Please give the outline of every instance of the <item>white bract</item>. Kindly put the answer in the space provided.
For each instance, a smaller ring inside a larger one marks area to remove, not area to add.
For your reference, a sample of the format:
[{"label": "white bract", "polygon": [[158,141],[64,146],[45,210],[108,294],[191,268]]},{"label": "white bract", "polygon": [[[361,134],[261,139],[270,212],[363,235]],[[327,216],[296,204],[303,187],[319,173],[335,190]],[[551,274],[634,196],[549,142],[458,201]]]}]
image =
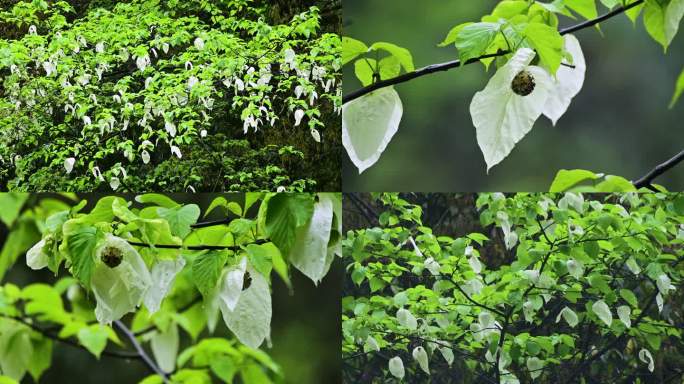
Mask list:
[{"label": "white bract", "polygon": [[676,289],[674,285],[672,284],[670,279],[668,275],[664,273],[660,275],[659,275],[656,281],[657,286],[660,293],[661,294],[666,296],[669,291],[670,290],[674,290]]},{"label": "white bract", "polygon": [[176,358],[179,347],[179,337],[178,328],[175,323],[171,323],[168,330],[166,332],[156,331],[151,335],[150,345],[156,361],[160,369],[164,372],[169,373],[174,371]]},{"label": "white bract", "polygon": [[376,351],[380,351],[379,345],[378,344],[374,337],[373,337],[369,335],[366,340],[365,347],[364,345],[364,350],[371,351],[371,350]]},{"label": "white bract", "polygon": [[544,366],[544,362],[538,358],[536,357],[531,357],[527,359],[526,364],[527,367],[531,377],[534,379],[541,375],[543,366]]},{"label": "white bract", "polygon": [[175,260],[159,260],[152,268],[151,273],[152,287],[147,291],[143,300],[146,308],[150,314],[157,312],[163,299],[168,293],[178,273],[182,270],[186,263],[184,258],[179,257]]},{"label": "white bract", "polygon": [[420,367],[423,371],[429,375],[430,374],[429,370],[428,357],[426,350],[421,346],[417,346],[419,347],[414,348],[412,352],[412,354],[413,358],[417,361]]},{"label": "white bract", "polygon": [[[125,240],[108,233],[95,251],[95,261],[90,282],[96,301],[95,315],[100,324],[107,324],[119,319],[127,313],[135,311],[152,283],[152,279],[145,263],[139,253]],[[104,261],[113,258],[118,258],[118,264],[108,264]]]},{"label": "white bract", "polygon": [[395,356],[389,360],[388,367],[391,374],[395,377],[399,379],[403,379],[405,373],[404,369],[403,362],[399,356]]},{"label": "white bract", "polygon": [[566,262],[566,266],[569,274],[577,279],[578,279],[583,275],[584,271],[584,267],[582,263],[581,262],[574,259],[570,259]]},{"label": "white bract", "polygon": [[632,257],[631,257],[626,261],[626,265],[631,272],[636,275],[638,275],[641,271],[641,269],[634,258]]},{"label": "white bract", "polygon": [[417,329],[417,320],[409,310],[401,308],[396,312],[396,317],[399,324],[412,330]]},{"label": "white bract", "polygon": [[308,277],[316,284],[326,275],[333,260],[333,255],[328,252],[328,244],[330,239],[331,229],[333,218],[333,200],[327,195],[321,194],[318,202],[315,203],[313,213],[308,222],[297,230],[295,241],[291,249],[289,256],[289,260],[295,268],[299,270]]},{"label": "white bract", "polygon": [[556,323],[560,321],[561,316],[568,324],[569,325],[574,328],[577,324],[578,322],[578,318],[576,314],[576,313],[566,306],[559,313],[556,319]]},{"label": "white bract", "polygon": [[232,311],[224,300],[220,300],[219,305],[224,321],[228,327],[243,344],[253,348],[258,348],[270,334],[270,327],[272,314],[271,295],[268,281],[259,273],[248,267],[247,270],[251,278],[251,285],[241,293],[237,304]]},{"label": "white bract", "polygon": [[440,269],[441,267],[439,263],[434,260],[434,258],[430,257],[424,261],[424,267],[429,270],[431,274],[436,276],[440,274]]},{"label": "white bract", "polygon": [[116,191],[120,185],[120,181],[118,177],[112,177],[110,180],[110,186],[112,189],[112,190]]},{"label": "white bract", "polygon": [[301,123],[303,116],[304,118],[305,113],[303,110],[299,109],[294,112],[295,122],[294,126],[299,126]]},{"label": "white bract", "polygon": [[321,139],[319,131],[314,128],[311,128],[310,132],[314,140],[318,143],[322,142],[321,141]]},{"label": "white bract", "polygon": [[34,270],[38,270],[44,268],[48,265],[48,254],[43,250],[46,244],[45,239],[41,240],[28,250],[26,254],[26,262],[29,267]]},{"label": "white bract", "polygon": [[243,257],[241,261],[236,265],[223,271],[223,275],[222,282],[219,294],[219,300],[222,301],[225,306],[228,310],[233,311],[237,305],[244,285],[244,276],[246,272],[247,264],[247,258]]},{"label": "white bract", "polygon": [[198,37],[194,40],[194,47],[195,45],[196,49],[201,50],[204,48],[204,42],[202,38]]},{"label": "white bract", "polygon": [[652,356],[650,352],[646,349],[641,349],[638,355],[640,360],[643,362],[648,364],[648,368],[650,372],[654,372],[654,361]]},{"label": "white bract", "polygon": [[144,164],[148,164],[150,160],[150,155],[147,150],[143,150],[141,154],[142,160]]},{"label": "white bract", "polygon": [[399,96],[393,87],[386,87],[345,104],[342,108],[342,138],[343,144],[351,160],[361,173],[371,166],[375,164],[397,131],[403,112],[403,107]]},{"label": "white bract", "polygon": [[176,156],[180,159],[182,158],[182,154],[179,148],[179,147],[172,145],[171,148],[171,153]]},{"label": "white bract", "polygon": [[[509,155],[516,143],[520,141],[531,129],[534,123],[542,113],[545,104],[552,85],[551,78],[546,70],[536,66],[529,65],[535,56],[535,52],[528,48],[522,48],[517,51],[507,64],[501,67],[490,80],[485,89],[475,94],[470,105],[470,113],[477,132],[477,140],[487,164],[487,171],[500,162]],[[524,72],[530,74],[534,79],[534,88],[528,95],[522,96],[513,91],[512,84],[515,77]]]},{"label": "white bract", "polygon": [[552,87],[542,113],[549,118],[554,125],[567,110],[572,100],[581,90],[585,79],[586,65],[585,59],[578,40],[572,35],[564,35],[565,51],[571,55],[573,59],[570,67],[561,65],[556,73],[555,79],[552,79]]},{"label": "white bract", "polygon": [[76,160],[72,157],[65,159],[64,163],[64,167],[66,171],[67,174],[70,174],[72,171]]},{"label": "white bract", "polygon": [[469,265],[473,271],[477,274],[481,273],[482,265],[478,258],[474,255],[473,254],[468,260]]},{"label": "white bract", "polygon": [[630,317],[631,313],[631,308],[628,306],[623,305],[617,308],[617,313],[619,318],[622,323],[624,323],[627,328],[631,328],[631,321]]},{"label": "white bract", "polygon": [[609,327],[611,326],[612,322],[612,315],[608,306],[603,300],[597,300],[592,306],[592,310],[599,318],[602,321]]},{"label": "white bract", "polygon": [[452,349],[448,347],[440,347],[439,350],[449,366],[453,363],[454,359],[454,354]]}]

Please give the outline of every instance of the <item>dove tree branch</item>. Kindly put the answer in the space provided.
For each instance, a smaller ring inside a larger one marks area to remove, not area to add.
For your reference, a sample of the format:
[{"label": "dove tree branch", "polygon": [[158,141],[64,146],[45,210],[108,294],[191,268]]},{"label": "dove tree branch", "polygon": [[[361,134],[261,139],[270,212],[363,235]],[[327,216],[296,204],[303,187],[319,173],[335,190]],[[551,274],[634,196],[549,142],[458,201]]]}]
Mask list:
[{"label": "dove tree branch", "polygon": [[684,150],[681,150],[678,154],[664,162],[658,165],[648,172],[648,173],[637,180],[632,182],[634,186],[638,189],[643,188],[647,188],[656,192],[658,191],[651,185],[655,179],[668,171],[673,168],[684,160]]},{"label": "dove tree branch", "polygon": [[[466,61],[462,64],[460,60],[456,60],[430,65],[396,77],[379,81],[357,90],[343,96],[343,105],[376,90],[386,87],[410,81],[410,80],[437,72],[441,72],[462,66],[478,62],[483,59],[503,56],[512,52],[509,50],[500,50],[495,53],[486,54]],[[596,18],[559,30],[559,34],[563,35],[591,27],[601,22],[611,18],[639,5],[644,3],[645,0],[637,0],[629,4],[617,8]]]},{"label": "dove tree branch", "polygon": [[114,324],[118,328],[124,333],[138,353],[147,366],[155,373],[161,377],[164,383],[169,383],[167,375],[164,373],[150,357],[142,347],[131,330],[120,320],[115,320]]}]

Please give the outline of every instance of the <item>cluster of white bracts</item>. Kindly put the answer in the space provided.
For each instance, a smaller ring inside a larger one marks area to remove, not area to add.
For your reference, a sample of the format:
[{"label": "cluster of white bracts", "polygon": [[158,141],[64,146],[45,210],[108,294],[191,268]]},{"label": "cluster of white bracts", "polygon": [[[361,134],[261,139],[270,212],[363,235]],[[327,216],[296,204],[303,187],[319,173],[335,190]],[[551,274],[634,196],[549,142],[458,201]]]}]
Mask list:
[{"label": "cluster of white bracts", "polygon": [[[581,90],[584,80],[586,65],[580,45],[573,35],[565,35],[565,49],[573,58],[571,65],[560,67],[554,77],[544,68],[529,65],[535,56],[535,52],[528,48],[519,49],[508,62],[495,73],[484,90],[476,93],[470,106],[470,111],[477,134],[478,143],[484,155],[488,170],[506,157],[517,143],[530,131],[535,121],[543,114],[555,124],[568,108],[572,99]],[[351,160],[361,173],[377,161],[398,129],[403,113],[401,100],[393,87],[385,87],[345,104],[342,109],[343,123],[343,143]],[[524,96],[515,93],[511,85],[514,78],[523,71],[531,75],[535,82],[532,92]]]}]

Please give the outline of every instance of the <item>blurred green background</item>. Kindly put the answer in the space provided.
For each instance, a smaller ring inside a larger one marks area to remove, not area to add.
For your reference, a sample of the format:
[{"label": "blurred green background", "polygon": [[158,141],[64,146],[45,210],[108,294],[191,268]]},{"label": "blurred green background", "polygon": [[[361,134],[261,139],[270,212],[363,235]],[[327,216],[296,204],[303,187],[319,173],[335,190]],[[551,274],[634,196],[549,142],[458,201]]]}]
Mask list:
[{"label": "blurred green background", "polygon": [[[298,270],[291,268],[292,291],[278,278],[273,278],[272,293],[273,312],[271,337],[272,349],[265,344],[261,347],[282,369],[286,384],[341,383],[341,363],[340,298],[343,272],[341,261],[337,258],[328,274],[317,287]],[[135,383],[150,374],[146,366],[137,360],[126,360],[103,355],[98,362],[93,356],[79,348],[61,343],[54,343],[52,364],[40,379],[40,383],[118,384]],[[24,256],[20,256],[4,278],[2,284],[13,283],[21,287],[37,282],[54,283],[58,278],[69,276],[66,271],[56,277],[46,269],[35,271],[28,269]],[[175,201],[182,204],[198,203],[203,213],[217,194],[167,194]],[[55,198],[71,203],[69,199],[56,194],[33,194],[29,200],[29,207],[46,197]],[[78,194],[79,199],[85,199],[89,202],[84,211],[89,211],[100,198],[107,195],[87,194]],[[233,338],[230,332],[220,320],[213,336]],[[229,201],[244,203],[244,194],[222,194]],[[0,222],[0,250],[4,244],[9,230]],[[181,332],[181,351],[189,345],[191,341],[187,334]],[[217,209],[206,220],[223,219]],[[33,383],[32,379],[27,374],[22,383]],[[120,195],[131,202],[135,195]],[[200,339],[209,336],[206,330],[200,335]],[[133,315],[127,315],[124,320],[127,324]],[[143,344],[150,356],[149,344]],[[256,205],[250,215],[256,215]]]},{"label": "blurred green background", "polygon": [[[532,130],[515,148],[511,154],[487,174],[484,160],[478,146],[468,109],[473,93],[484,88],[493,71],[486,73],[483,66],[478,64],[427,76],[396,86],[404,106],[404,113],[399,130],[377,163],[360,175],[345,153],[343,172],[343,190],[349,191],[547,191],[558,169],[579,168],[636,179],[656,165],[684,149],[684,100],[668,111],[676,79],[684,66],[684,28],[679,32],[665,56],[661,46],[647,35],[640,17],[635,28],[626,16],[620,15],[601,24],[603,36],[594,28],[575,33],[582,45],[588,68],[584,88],[555,127],[544,117],[539,119]],[[455,47],[437,47],[453,26],[468,21],[477,21],[492,10],[498,0],[458,1],[432,0],[345,0],[343,14],[343,34],[366,42],[387,41],[407,48],[412,52],[416,68],[458,58]],[[656,180],[671,190],[684,190],[684,164]],[[353,64],[344,68],[344,95],[358,88],[360,84],[353,74]],[[561,27],[580,22],[561,17]],[[599,4],[599,15],[607,10]]]}]

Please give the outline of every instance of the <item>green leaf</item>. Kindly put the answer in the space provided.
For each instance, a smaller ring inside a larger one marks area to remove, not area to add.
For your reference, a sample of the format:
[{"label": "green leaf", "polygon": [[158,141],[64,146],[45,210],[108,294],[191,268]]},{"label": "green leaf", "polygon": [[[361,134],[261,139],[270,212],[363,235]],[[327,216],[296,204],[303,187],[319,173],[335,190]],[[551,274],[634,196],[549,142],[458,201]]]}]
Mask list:
[{"label": "green leaf", "polygon": [[5,273],[15,262],[19,256],[23,254],[28,250],[36,243],[40,240],[41,236],[33,220],[20,220],[8,234],[0,252],[0,279],[1,281]]},{"label": "green leaf", "polygon": [[259,365],[253,363],[249,363],[241,369],[240,374],[243,383],[258,384],[271,384],[272,382],[266,373],[262,369]]},{"label": "green leaf", "polygon": [[377,65],[376,60],[372,59],[365,58],[358,60],[354,64],[355,74],[363,86],[367,86],[373,83],[374,70],[375,72]]},{"label": "green leaf", "polygon": [[565,0],[564,4],[569,8],[577,13],[583,17],[587,19],[595,19],[598,15],[595,0]]},{"label": "green leaf", "polygon": [[136,196],[135,200],[140,203],[147,204],[154,204],[166,208],[172,208],[177,207],[180,205],[167,196],[162,194],[152,193],[149,193]]},{"label": "green leaf", "polygon": [[563,192],[568,190],[574,186],[578,184],[587,180],[594,180],[599,177],[594,173],[589,171],[579,169],[571,170],[567,170],[561,169],[557,174],[550,188],[549,192]]},{"label": "green leaf", "polygon": [[564,42],[562,37],[559,33],[557,29],[545,24],[534,22],[527,25],[524,34],[531,45],[537,52],[540,58],[541,63],[548,69],[551,74],[555,74],[560,65],[562,59]]},{"label": "green leaf", "polygon": [[306,194],[283,194],[274,195],[268,202],[265,220],[265,232],[280,250],[282,254],[287,255],[295,241],[297,229],[308,221],[313,212],[313,196]]},{"label": "green leaf", "polygon": [[226,262],[228,255],[228,251],[209,251],[198,254],[192,262],[192,274],[193,280],[196,286],[205,299],[212,294],[221,274],[222,269]]},{"label": "green leaf", "polygon": [[342,65],[345,65],[352,60],[368,51],[368,47],[362,42],[358,40],[346,36],[342,36]]},{"label": "green leaf", "polygon": [[[90,279],[93,269],[95,263],[94,258],[94,252],[98,242],[102,237],[102,233],[96,228],[87,224],[83,224],[76,220],[70,220],[63,226],[64,240],[60,247],[60,251],[69,253],[65,256],[71,263],[71,271],[74,277],[87,287],[90,287]],[[66,249],[62,248],[66,245]]]},{"label": "green leaf", "polygon": [[466,23],[460,24],[454,27],[450,30],[445,38],[438,46],[443,47],[450,45],[455,43],[458,35],[466,26],[473,24],[472,22],[468,22]]},{"label": "green leaf", "polygon": [[620,289],[619,293],[622,298],[629,304],[633,307],[636,308],[638,307],[638,302],[637,298],[631,290],[625,289]]},{"label": "green leaf", "polygon": [[596,185],[596,190],[599,192],[628,192],[636,190],[635,186],[628,180],[624,178],[617,176],[607,175],[604,180]]},{"label": "green leaf", "polygon": [[0,371],[5,375],[17,381],[21,380],[30,365],[30,361],[33,349],[30,339],[30,335],[27,327],[17,323],[10,323],[4,319],[0,323],[2,331],[0,335]]},{"label": "green leaf", "polygon": [[669,108],[672,109],[679,99],[684,91],[684,71],[683,69],[681,73],[679,76],[675,86],[675,90],[670,103]]},{"label": "green leaf", "polygon": [[167,220],[172,234],[181,238],[185,238],[191,231],[191,225],[196,223],[200,215],[200,208],[194,204],[190,204],[181,207],[167,208],[158,208],[157,212],[161,218]]},{"label": "green leaf", "polygon": [[108,337],[108,333],[104,325],[96,324],[80,329],[77,335],[79,342],[89,351],[99,359],[102,352],[106,346]]},{"label": "green leaf", "polygon": [[644,8],[644,17],[643,19],[644,25],[647,31],[652,38],[663,46],[664,50],[666,50],[669,44],[665,34],[665,8],[656,0],[646,0]]},{"label": "green leaf", "polygon": [[415,70],[412,57],[410,51],[405,48],[400,47],[394,44],[389,43],[385,42],[375,42],[370,48],[370,50],[383,50],[389,53],[393,56],[397,58],[406,72],[411,72]]},{"label": "green leaf", "polygon": [[456,36],[455,43],[457,49],[458,49],[461,62],[465,63],[469,60],[485,54],[488,48],[494,40],[501,27],[501,23],[483,22],[465,25]]},{"label": "green leaf", "polygon": [[50,367],[52,358],[53,345],[52,340],[44,337],[32,339],[33,351],[31,358],[28,365],[28,370],[35,382],[38,382],[44,371]]},{"label": "green leaf", "polygon": [[271,242],[259,245],[255,244],[249,244],[246,248],[248,259],[254,268],[265,277],[268,278],[271,272],[272,266],[272,262],[274,255],[280,255],[280,250]]},{"label": "green leaf", "polygon": [[224,196],[219,196],[212,200],[203,217],[205,217],[211,213],[215,208],[220,207],[226,207],[228,203]]},{"label": "green leaf", "polygon": [[28,198],[30,194],[24,193],[8,192],[10,193],[0,193],[0,207],[4,207],[0,211],[0,220],[9,228],[10,228],[18,216],[25,202]]}]

